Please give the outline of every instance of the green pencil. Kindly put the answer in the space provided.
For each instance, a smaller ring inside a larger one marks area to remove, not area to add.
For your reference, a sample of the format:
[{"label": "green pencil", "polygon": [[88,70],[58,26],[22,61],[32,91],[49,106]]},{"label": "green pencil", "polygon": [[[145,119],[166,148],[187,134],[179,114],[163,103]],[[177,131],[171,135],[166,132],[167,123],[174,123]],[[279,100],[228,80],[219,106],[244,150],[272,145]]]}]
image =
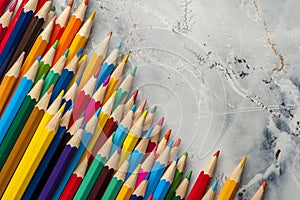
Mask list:
[{"label": "green pencil", "polygon": [[35,82],[36,83],[42,76],[47,74],[52,64],[53,59],[55,55],[56,49],[58,44],[58,40],[56,40],[56,41],[48,51],[43,57],[40,62],[36,77]]},{"label": "green pencil", "polygon": [[189,153],[185,152],[183,154],[178,161],[176,168],[176,172],[175,173],[173,182],[165,198],[165,200],[171,200],[174,195],[175,191],[178,186],[183,175],[183,173],[185,166],[188,154]]},{"label": "green pencil", "polygon": [[45,94],[50,87],[51,85],[55,85],[59,78],[61,74],[68,56],[69,50],[68,48],[65,52],[51,69],[47,75],[44,82],[41,94],[41,97]]},{"label": "green pencil", "polygon": [[176,190],[173,195],[172,200],[184,200],[186,196],[188,189],[190,181],[191,175],[192,175],[192,171],[190,170],[186,176],[180,184]]},{"label": "green pencil", "polygon": [[125,180],[127,171],[129,166],[130,158],[131,156],[129,155],[127,159],[123,163],[113,177],[110,182],[102,198],[102,200],[108,200],[115,199],[117,196]]},{"label": "green pencil", "polygon": [[105,164],[108,158],[111,149],[113,137],[114,137],[114,134],[109,138],[98,152],[96,156],[88,170],[86,174],[73,199],[76,200],[87,199],[88,196],[93,187]]},{"label": "green pencil", "polygon": [[24,126],[39,98],[39,97],[42,87],[44,81],[42,78],[31,90],[27,95],[11,125],[5,137],[0,146],[0,168],[1,170],[12,149],[22,130]]}]

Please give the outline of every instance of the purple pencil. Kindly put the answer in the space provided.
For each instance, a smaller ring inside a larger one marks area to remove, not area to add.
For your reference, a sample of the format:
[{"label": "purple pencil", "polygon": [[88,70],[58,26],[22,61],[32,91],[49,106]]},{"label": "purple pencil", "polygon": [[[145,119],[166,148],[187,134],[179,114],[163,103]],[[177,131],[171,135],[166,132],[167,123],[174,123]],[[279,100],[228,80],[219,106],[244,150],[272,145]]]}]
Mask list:
[{"label": "purple pencil", "polygon": [[[50,175],[42,191],[39,196],[38,200],[48,199],[52,199],[52,197],[58,186],[64,174],[67,169],[68,165],[76,152],[78,150],[83,132],[85,127],[81,127],[76,133],[69,141],[66,145],[60,157]],[[84,123],[83,126],[85,125]]]}]

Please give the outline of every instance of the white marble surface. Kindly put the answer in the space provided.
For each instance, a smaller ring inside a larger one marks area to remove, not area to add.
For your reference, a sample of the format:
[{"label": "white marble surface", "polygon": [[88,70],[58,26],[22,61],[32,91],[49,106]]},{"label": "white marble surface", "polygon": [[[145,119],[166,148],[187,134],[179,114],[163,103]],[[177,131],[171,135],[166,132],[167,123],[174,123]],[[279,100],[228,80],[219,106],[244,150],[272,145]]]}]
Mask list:
[{"label": "white marble surface", "polygon": [[[204,0],[90,0],[87,16],[95,9],[97,12],[91,38],[84,52],[90,53],[110,29],[113,33],[110,49],[122,39],[124,43],[122,52],[132,51],[127,69],[134,65],[139,66],[133,88],[140,88],[139,103],[146,97],[150,105],[158,105],[157,119],[163,114],[166,118],[165,130],[173,128],[173,138],[182,137],[180,152],[189,151],[189,158],[187,168],[194,171],[192,182],[216,150],[220,149],[221,153],[215,175],[220,182],[218,188],[219,190],[226,178],[245,154],[248,158],[237,199],[250,199],[264,179],[268,181],[265,199],[299,199],[300,191],[300,126],[299,122],[300,80],[299,60],[300,34],[300,1],[294,0],[276,1],[268,0],[264,1]],[[67,1],[54,1],[59,14]],[[76,0],[74,8],[78,6],[80,1]]]}]

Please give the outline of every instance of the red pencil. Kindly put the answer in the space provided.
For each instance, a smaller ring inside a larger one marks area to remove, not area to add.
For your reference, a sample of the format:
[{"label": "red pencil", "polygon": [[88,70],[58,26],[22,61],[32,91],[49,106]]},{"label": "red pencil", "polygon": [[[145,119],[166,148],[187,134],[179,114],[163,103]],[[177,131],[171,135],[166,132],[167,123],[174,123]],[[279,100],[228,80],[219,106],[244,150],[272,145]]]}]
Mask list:
[{"label": "red pencil", "polygon": [[156,126],[154,128],[151,134],[149,139],[150,139],[146,152],[146,154],[147,154],[151,153],[155,146],[157,146],[160,135],[160,131],[161,131],[164,120],[164,117],[162,117],[158,122]]},{"label": "red pencil", "polygon": [[200,173],[196,181],[193,186],[191,191],[188,197],[187,196],[187,200],[201,199],[201,198],[204,194],[211,178],[213,176],[217,161],[220,151],[217,151],[213,156],[213,158],[209,161],[205,167]]},{"label": "red pencil", "polygon": [[[16,0],[14,2],[4,14],[0,13],[1,16],[2,15],[0,19],[0,41],[1,41],[3,37],[4,37],[10,23],[15,9],[18,1]],[[0,11],[1,13],[1,5],[2,7],[1,3],[2,4],[0,1]]]},{"label": "red pencil", "polygon": [[135,103],[138,93],[138,89],[137,88],[131,97],[127,102],[125,105],[124,109],[124,113],[123,118],[124,118],[126,114],[130,111],[132,107]]},{"label": "red pencil", "polygon": [[68,182],[61,195],[59,199],[62,200],[66,200],[73,199],[73,198],[77,191],[85,175],[88,165],[88,158],[83,159],[74,171]]},{"label": "red pencil", "polygon": [[3,14],[6,8],[10,2],[10,0],[0,0],[0,16]]}]

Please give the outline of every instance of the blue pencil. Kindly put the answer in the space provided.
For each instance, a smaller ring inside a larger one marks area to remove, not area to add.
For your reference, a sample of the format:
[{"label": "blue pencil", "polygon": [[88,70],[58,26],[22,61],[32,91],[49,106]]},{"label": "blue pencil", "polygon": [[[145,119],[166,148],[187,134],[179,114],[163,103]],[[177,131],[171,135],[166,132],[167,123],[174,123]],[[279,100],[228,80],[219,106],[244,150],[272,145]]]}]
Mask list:
[{"label": "blue pencil", "polygon": [[83,124],[83,125],[70,140],[65,147],[61,155],[47,181],[38,199],[42,200],[44,199],[51,198],[53,195],[60,182],[60,181],[67,169],[71,160],[72,160],[79,147],[82,135],[83,135],[84,129],[84,125],[86,124]]},{"label": "blue pencil", "polygon": [[122,44],[122,40],[115,48],[103,63],[101,67],[101,69],[99,75],[97,79],[96,88],[95,86],[95,91],[99,88],[108,75],[110,75],[114,69],[115,69],[117,60],[119,55],[120,48]]},{"label": "blue pencil", "polygon": [[1,144],[5,136],[19,109],[28,93],[32,87],[34,83],[34,81],[38,67],[41,58],[39,57],[37,61],[34,62],[34,63],[21,80],[12,98],[4,112],[0,121],[0,144]]},{"label": "blue pencil", "polygon": [[113,144],[110,152],[110,156],[112,155],[123,142],[126,137],[126,136],[129,131],[129,130],[131,127],[133,119],[133,116],[136,109],[136,105],[133,105],[131,109],[125,116],[123,120],[120,123],[118,127],[115,132],[115,136],[113,140]]},{"label": "blue pencil", "polygon": [[171,140],[168,145],[164,150],[160,156],[158,158],[154,164],[151,170],[151,173],[149,178],[148,185],[146,192],[145,199],[146,199],[152,194],[153,194],[164,172],[169,160],[169,155],[173,144],[173,140]]},{"label": "blue pencil", "polygon": [[145,135],[141,140],[133,151],[131,155],[131,157],[129,167],[126,175],[126,179],[125,180],[129,179],[128,178],[132,173],[138,165],[139,164],[140,164],[143,159],[147,148],[149,143],[149,138],[152,132],[153,128],[151,126]]},{"label": "blue pencil", "polygon": [[76,56],[74,56],[70,62],[65,68],[62,73],[54,88],[50,101],[50,103],[55,100],[56,96],[60,93],[61,90],[66,90],[68,87],[72,79],[76,73],[81,54],[83,49],[82,48],[77,52]]},{"label": "blue pencil", "polygon": [[157,200],[164,199],[167,193],[170,188],[173,181],[176,169],[176,165],[178,160],[178,157],[176,157],[172,162],[170,166],[167,169],[160,180],[153,194],[153,200]]},{"label": "blue pencil", "polygon": [[54,194],[53,199],[59,199],[59,198],[65,187],[69,179],[76,167],[88,144],[91,139],[96,128],[97,122],[98,122],[98,118],[100,114],[101,108],[99,108],[94,115],[87,123],[85,127],[80,145],[78,149],[70,163],[56,190]]},{"label": "blue pencil", "polygon": [[29,23],[32,18],[38,3],[38,1],[36,0],[29,0],[25,5],[21,13],[9,38],[0,55],[0,80],[2,80],[3,76],[6,71],[11,58],[21,39]]},{"label": "blue pencil", "polygon": [[64,115],[61,120],[60,125],[56,134],[40,164],[33,177],[23,196],[24,199],[29,199],[34,196],[37,197],[46,181],[49,175],[48,173],[45,173],[48,166],[55,153],[58,146],[63,136],[68,128],[68,124],[70,119],[73,107],[70,107],[69,109]]}]

